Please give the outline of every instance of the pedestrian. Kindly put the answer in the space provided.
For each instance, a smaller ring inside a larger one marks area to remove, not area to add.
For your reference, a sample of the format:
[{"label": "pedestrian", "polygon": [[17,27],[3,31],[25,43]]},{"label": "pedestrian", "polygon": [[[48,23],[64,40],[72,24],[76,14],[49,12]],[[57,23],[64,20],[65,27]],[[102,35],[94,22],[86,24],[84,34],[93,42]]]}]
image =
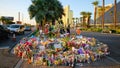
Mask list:
[{"label": "pedestrian", "polygon": [[65,31],[64,27],[61,27],[60,30],[60,34],[64,34],[65,32]]},{"label": "pedestrian", "polygon": [[70,26],[69,24],[66,30],[68,31],[66,32],[70,34]]},{"label": "pedestrian", "polygon": [[81,34],[81,31],[78,27],[76,30],[76,34],[79,35]]}]

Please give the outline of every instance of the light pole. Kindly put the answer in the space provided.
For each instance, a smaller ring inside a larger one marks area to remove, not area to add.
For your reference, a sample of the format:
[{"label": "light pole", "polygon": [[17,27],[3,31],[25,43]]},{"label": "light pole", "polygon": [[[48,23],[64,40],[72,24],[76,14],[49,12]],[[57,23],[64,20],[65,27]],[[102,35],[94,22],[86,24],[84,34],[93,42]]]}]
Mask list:
[{"label": "light pole", "polygon": [[20,21],[20,12],[18,12],[18,21]]}]

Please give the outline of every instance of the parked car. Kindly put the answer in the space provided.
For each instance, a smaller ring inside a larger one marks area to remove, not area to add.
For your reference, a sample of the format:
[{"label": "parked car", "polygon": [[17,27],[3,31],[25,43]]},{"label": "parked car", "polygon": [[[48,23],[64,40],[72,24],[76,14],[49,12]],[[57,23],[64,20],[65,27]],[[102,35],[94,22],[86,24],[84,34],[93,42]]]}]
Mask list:
[{"label": "parked car", "polygon": [[31,31],[31,27],[29,26],[25,26],[25,31]]},{"label": "parked car", "polygon": [[8,29],[9,29],[11,33],[21,34],[25,34],[24,33],[25,28],[24,25],[18,24],[12,24],[10,25],[9,25]]},{"label": "parked car", "polygon": [[10,31],[9,28],[8,30],[6,26],[2,25],[0,25],[0,39],[3,38],[9,38]]}]

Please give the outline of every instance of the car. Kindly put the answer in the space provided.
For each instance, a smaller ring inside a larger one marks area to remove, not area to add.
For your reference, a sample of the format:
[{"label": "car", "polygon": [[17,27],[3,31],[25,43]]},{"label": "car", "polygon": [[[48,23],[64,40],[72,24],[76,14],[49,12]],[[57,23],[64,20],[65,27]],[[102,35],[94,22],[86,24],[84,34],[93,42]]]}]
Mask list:
[{"label": "car", "polygon": [[31,31],[31,27],[29,26],[25,26],[25,31]]},{"label": "car", "polygon": [[12,24],[10,25],[9,25],[8,29],[9,29],[11,33],[20,34],[24,34],[25,27],[23,26],[25,25],[17,24]]},{"label": "car", "polygon": [[0,25],[0,39],[7,38],[9,38],[10,31],[9,28],[8,30],[6,26],[2,25]]}]

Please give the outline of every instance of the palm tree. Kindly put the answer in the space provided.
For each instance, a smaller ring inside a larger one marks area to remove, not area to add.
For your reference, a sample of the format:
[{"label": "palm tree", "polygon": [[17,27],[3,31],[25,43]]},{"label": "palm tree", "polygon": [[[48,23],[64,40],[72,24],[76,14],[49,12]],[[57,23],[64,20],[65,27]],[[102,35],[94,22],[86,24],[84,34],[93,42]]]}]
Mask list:
[{"label": "palm tree", "polygon": [[117,0],[114,0],[114,26],[115,30],[116,28],[117,17],[116,12],[117,14],[117,9],[116,11],[117,5],[116,7],[117,3],[116,5]]},{"label": "palm tree", "polygon": [[74,23],[75,18],[72,18],[73,24],[75,27],[75,21]]},{"label": "palm tree", "polygon": [[75,19],[76,18],[72,18],[73,23]]},{"label": "palm tree", "polygon": [[62,18],[62,15],[64,15],[64,12],[63,7],[59,1],[57,0],[31,0],[32,2],[33,3],[29,6],[28,11],[30,16],[30,20],[31,19],[35,18],[36,22],[42,24],[44,26],[45,23],[50,21],[54,22],[54,21]]},{"label": "palm tree", "polygon": [[76,18],[76,25],[78,22],[78,18]]},{"label": "palm tree", "polygon": [[97,7],[99,3],[97,0],[91,3],[94,5],[94,27],[96,27],[96,19]]},{"label": "palm tree", "polygon": [[4,17],[0,17],[0,21],[4,24],[6,23],[6,19]]},{"label": "palm tree", "polygon": [[87,12],[84,11],[80,12],[80,15],[82,15],[82,20],[83,28],[85,26],[86,22],[85,23],[86,19],[86,13]]},{"label": "palm tree", "polygon": [[104,9],[105,2],[106,1],[102,0],[102,29],[104,29],[104,15],[105,7]]},{"label": "palm tree", "polygon": [[91,14],[91,12],[87,12],[86,14],[87,18],[87,29],[90,25],[90,20],[92,12]]},{"label": "palm tree", "polygon": [[2,16],[1,15],[0,20],[2,23],[3,24],[8,24],[13,23],[12,20],[6,18]]}]

